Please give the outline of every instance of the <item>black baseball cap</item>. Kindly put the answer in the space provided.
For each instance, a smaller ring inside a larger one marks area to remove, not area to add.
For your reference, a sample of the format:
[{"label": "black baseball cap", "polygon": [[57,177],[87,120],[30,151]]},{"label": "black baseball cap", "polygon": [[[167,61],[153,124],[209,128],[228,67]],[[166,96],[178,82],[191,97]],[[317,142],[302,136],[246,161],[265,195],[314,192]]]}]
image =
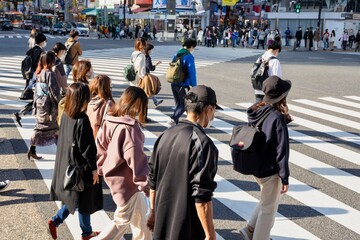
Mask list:
[{"label": "black baseball cap", "polygon": [[210,105],[215,106],[216,109],[223,110],[218,104],[217,106],[217,101],[215,91],[211,88],[204,85],[199,85],[189,89],[191,90],[187,93],[194,93],[197,97],[197,102],[204,102],[209,104]]}]

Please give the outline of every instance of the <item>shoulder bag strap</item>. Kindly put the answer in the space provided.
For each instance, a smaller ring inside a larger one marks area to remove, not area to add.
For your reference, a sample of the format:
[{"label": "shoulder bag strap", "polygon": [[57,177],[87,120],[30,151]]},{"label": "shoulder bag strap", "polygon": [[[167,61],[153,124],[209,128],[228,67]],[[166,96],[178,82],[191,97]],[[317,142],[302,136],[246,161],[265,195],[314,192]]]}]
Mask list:
[{"label": "shoulder bag strap", "polygon": [[[69,52],[70,52],[70,49],[78,42],[76,41],[72,41],[74,42],[70,45],[68,50],[66,51]],[[77,55],[78,54],[74,54],[74,56],[71,60],[72,63],[73,61]]]},{"label": "shoulder bag strap", "polygon": [[78,166],[78,164],[75,160],[74,154],[74,150],[76,147],[77,146],[76,141],[76,130],[78,125],[79,119],[77,119],[74,126],[73,138],[70,152],[69,165],[72,165],[71,161],[72,163],[73,161],[73,165]]},{"label": "shoulder bag strap", "polygon": [[136,60],[138,57],[139,56],[143,53],[139,53],[135,58],[134,61],[131,60],[132,65]]}]

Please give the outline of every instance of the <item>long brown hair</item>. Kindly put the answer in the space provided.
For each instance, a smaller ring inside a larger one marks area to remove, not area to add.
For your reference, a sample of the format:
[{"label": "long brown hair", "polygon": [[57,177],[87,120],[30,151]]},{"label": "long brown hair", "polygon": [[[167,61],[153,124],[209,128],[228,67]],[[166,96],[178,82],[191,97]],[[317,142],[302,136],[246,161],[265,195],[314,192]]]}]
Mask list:
[{"label": "long brown hair", "polygon": [[144,91],[140,88],[133,86],[129,86],[124,92],[116,105],[114,110],[112,114],[114,116],[124,116],[126,115],[131,117],[135,119],[137,116],[138,118],[140,123],[144,124],[145,122],[146,115],[148,102],[148,99]]},{"label": "long brown hair", "polygon": [[52,51],[48,51],[46,52],[42,52],[40,56],[38,65],[35,72],[37,76],[39,74],[40,74],[43,69],[50,69],[54,66],[55,62],[55,53]]},{"label": "long brown hair", "polygon": [[261,108],[265,106],[266,105],[272,105],[274,108],[276,110],[283,114],[283,115],[288,116],[289,114],[288,105],[287,107],[286,97],[283,98],[283,99],[278,102],[273,104],[267,103],[263,101],[262,101],[254,105],[253,104],[252,110],[255,111],[256,111]]},{"label": "long brown hair", "polygon": [[113,99],[111,91],[111,80],[107,75],[101,74],[94,77],[89,86],[92,97],[98,96],[100,99],[107,100],[112,100],[113,102]]},{"label": "long brown hair", "polygon": [[72,71],[73,79],[74,82],[82,82],[88,84],[87,75],[92,67],[91,62],[88,60],[80,60],[74,64]]},{"label": "long brown hair", "polygon": [[85,112],[87,108],[87,106],[90,100],[90,92],[89,87],[85,84],[80,82],[77,82],[73,83],[68,87],[65,99],[64,112],[65,113],[71,118],[76,118],[78,117],[80,113]]},{"label": "long brown hair", "polygon": [[144,50],[147,44],[145,39],[143,38],[138,38],[136,39],[135,40],[134,47],[136,51],[140,51]]}]

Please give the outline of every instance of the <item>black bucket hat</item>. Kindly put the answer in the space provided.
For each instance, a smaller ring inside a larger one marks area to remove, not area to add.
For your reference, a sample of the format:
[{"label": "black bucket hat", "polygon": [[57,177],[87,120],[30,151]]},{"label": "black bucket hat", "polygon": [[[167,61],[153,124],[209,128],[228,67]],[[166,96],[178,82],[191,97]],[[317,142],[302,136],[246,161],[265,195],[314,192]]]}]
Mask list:
[{"label": "black bucket hat", "polygon": [[280,78],[276,76],[270,76],[270,77],[266,79],[263,83],[262,91],[266,94],[265,95],[263,99],[264,102],[273,104],[278,102],[284,98],[285,97],[286,97],[290,90],[292,85],[290,80],[283,80]]}]

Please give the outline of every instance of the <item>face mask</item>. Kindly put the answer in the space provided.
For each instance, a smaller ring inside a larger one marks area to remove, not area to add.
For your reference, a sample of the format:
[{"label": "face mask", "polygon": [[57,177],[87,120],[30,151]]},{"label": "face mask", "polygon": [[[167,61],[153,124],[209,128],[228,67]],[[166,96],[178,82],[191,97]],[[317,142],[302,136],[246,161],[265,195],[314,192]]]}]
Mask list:
[{"label": "face mask", "polygon": [[216,110],[211,110],[209,109],[207,113],[207,115],[208,121],[206,126],[205,127],[205,128],[209,128],[211,124],[211,122],[214,118],[214,114],[212,112]]},{"label": "face mask", "polygon": [[42,48],[45,48],[47,44],[46,40],[43,44]]}]

